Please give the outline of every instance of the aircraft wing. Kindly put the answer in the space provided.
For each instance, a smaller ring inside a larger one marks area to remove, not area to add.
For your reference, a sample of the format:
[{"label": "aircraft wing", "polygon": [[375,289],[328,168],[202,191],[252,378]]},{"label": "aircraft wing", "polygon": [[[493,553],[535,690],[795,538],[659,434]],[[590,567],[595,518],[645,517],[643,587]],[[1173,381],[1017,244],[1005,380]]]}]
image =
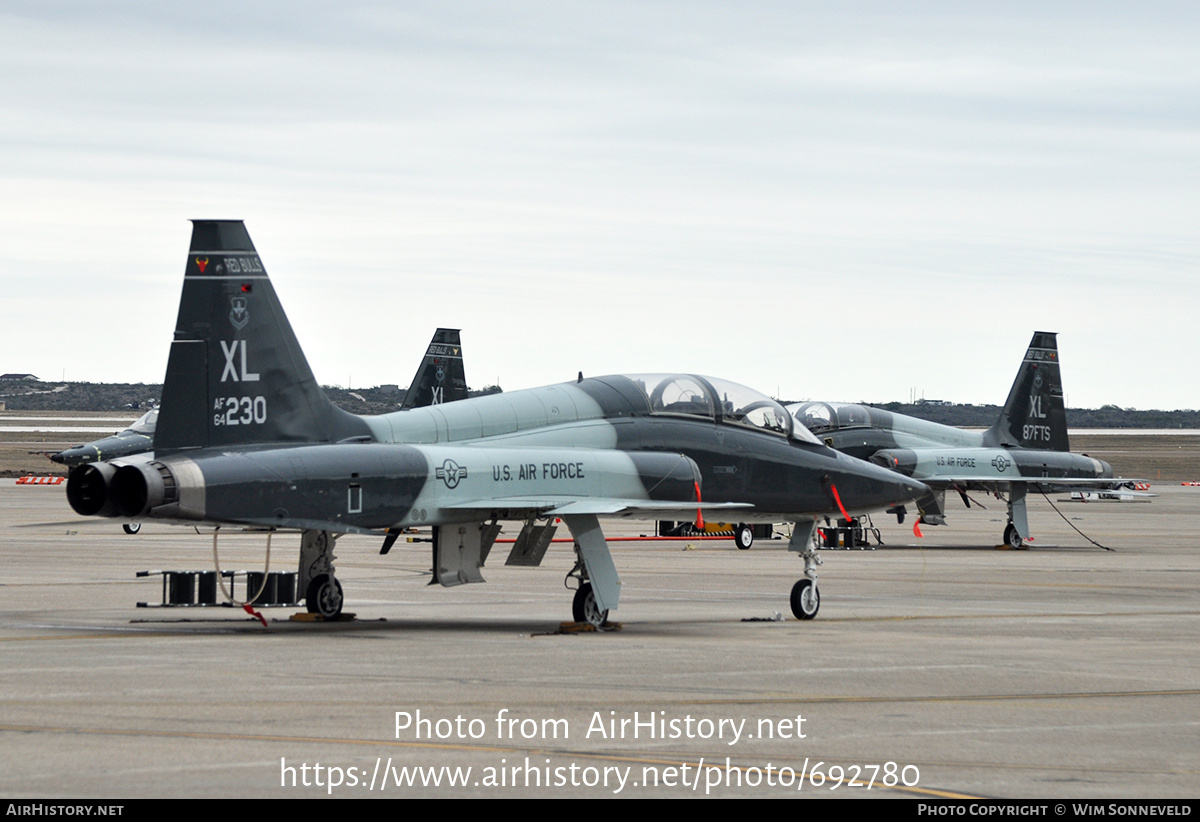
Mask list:
[{"label": "aircraft wing", "polygon": [[750,509],[754,507],[747,503],[683,503],[676,501],[660,501],[595,497],[556,497],[514,497],[474,500],[441,505],[443,509],[467,511],[489,512],[499,510],[528,510],[557,516],[590,514],[600,516],[635,516],[642,515],[657,519],[689,519],[695,516],[697,508],[708,510]]},{"label": "aircraft wing", "polygon": [[[644,517],[650,519],[693,519],[698,507],[706,511],[753,509],[749,503],[711,503],[691,504],[672,501],[582,497],[504,497],[459,502],[441,505],[444,510],[481,513],[486,516],[495,511],[516,512],[536,512],[541,515],[567,516],[584,515],[623,517]],[[380,535],[383,529],[360,527],[346,522],[290,517],[283,520],[271,517],[247,517],[235,523],[207,522],[158,516],[155,521],[170,525],[221,527],[231,530],[242,528],[287,531],[307,530],[370,535]],[[38,525],[79,525],[82,521],[65,521],[61,523],[38,523]]]},{"label": "aircraft wing", "polygon": [[1142,483],[1146,481],[1121,478],[1012,477],[1006,478],[989,478],[976,475],[939,475],[930,477],[923,477],[919,480],[934,489],[943,489],[957,487],[967,487],[1002,488],[1014,485],[1039,485],[1048,488],[1059,488],[1113,490],[1119,489],[1127,483]]}]

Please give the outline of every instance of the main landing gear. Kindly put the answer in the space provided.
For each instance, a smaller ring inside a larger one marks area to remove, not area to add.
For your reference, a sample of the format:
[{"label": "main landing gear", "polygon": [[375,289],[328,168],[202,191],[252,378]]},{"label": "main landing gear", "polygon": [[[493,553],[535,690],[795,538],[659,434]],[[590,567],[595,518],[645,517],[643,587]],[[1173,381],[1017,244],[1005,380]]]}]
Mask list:
[{"label": "main landing gear", "polygon": [[572,605],[572,614],[575,621],[601,628],[607,624],[610,609],[616,609],[619,603],[620,581],[597,518],[593,515],[567,515],[562,518],[575,540],[576,563],[563,582],[567,587],[571,587],[569,580],[576,579],[577,586]]},{"label": "main landing gear", "polygon": [[342,613],[344,598],[341,583],[335,578],[333,549],[337,537],[328,531],[305,530],[301,536],[301,541],[298,589],[305,591],[306,608],[309,613],[317,614],[327,621],[337,619]]},{"label": "main landing gear", "polygon": [[318,614],[326,620],[334,620],[341,614],[344,601],[342,586],[336,578],[326,574],[322,574],[313,579],[309,584],[306,591],[306,608],[309,613]]},{"label": "main landing gear", "polygon": [[1013,483],[1010,488],[1008,498],[1008,522],[1004,532],[1004,544],[1008,549],[1020,550],[1026,547],[1024,540],[1030,536],[1028,524],[1026,501],[1027,489],[1026,485],[1018,483]]},{"label": "main landing gear", "polygon": [[1013,550],[1020,550],[1025,548],[1025,544],[1014,523],[1010,521],[1007,525],[1004,532],[1003,539],[1005,546]]},{"label": "main landing gear", "polygon": [[572,605],[572,612],[575,622],[588,624],[598,628],[603,626],[608,620],[609,610],[599,608],[591,583],[585,582],[576,591]]}]

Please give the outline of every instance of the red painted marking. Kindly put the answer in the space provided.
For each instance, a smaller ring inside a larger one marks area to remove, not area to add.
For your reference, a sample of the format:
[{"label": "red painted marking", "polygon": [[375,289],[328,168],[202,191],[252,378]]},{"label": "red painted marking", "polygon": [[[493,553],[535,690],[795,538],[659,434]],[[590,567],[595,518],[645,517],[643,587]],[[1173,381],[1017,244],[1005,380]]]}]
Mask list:
[{"label": "red painted marking", "polygon": [[831,482],[831,489],[835,500],[844,519],[848,521],[852,520],[843,505],[835,484]]},{"label": "red painted marking", "polygon": [[206,268],[209,262],[207,257],[202,259],[197,257],[195,261],[199,270],[201,274],[205,273]]}]

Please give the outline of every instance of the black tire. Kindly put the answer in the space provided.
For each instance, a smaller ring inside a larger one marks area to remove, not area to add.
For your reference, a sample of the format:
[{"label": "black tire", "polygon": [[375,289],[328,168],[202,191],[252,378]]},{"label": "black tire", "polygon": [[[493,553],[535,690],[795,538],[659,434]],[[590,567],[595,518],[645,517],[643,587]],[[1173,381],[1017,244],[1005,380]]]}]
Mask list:
[{"label": "black tire", "polygon": [[794,585],[791,594],[791,610],[798,620],[810,620],[816,617],[819,610],[820,602],[819,590],[810,578],[802,578]]},{"label": "black tire", "polygon": [[1015,550],[1021,550],[1024,546],[1023,541],[1013,523],[1009,522],[1004,532],[1004,544],[1009,548]]},{"label": "black tire", "polygon": [[734,536],[736,544],[739,550],[747,550],[752,546],[754,539],[753,530],[749,525],[743,524],[738,524],[734,530]]},{"label": "black tire", "polygon": [[306,607],[308,612],[321,615],[324,619],[329,620],[335,619],[341,614],[344,601],[342,586],[338,580],[322,573],[310,582],[306,592]]},{"label": "black tire", "polygon": [[122,526],[124,532],[128,535],[135,535],[139,533],[142,526],[141,523],[127,523]]},{"label": "black tire", "polygon": [[600,611],[592,587],[589,583],[585,583],[576,591],[572,606],[572,612],[575,622],[591,624],[596,627],[602,627],[608,620],[609,610]]}]

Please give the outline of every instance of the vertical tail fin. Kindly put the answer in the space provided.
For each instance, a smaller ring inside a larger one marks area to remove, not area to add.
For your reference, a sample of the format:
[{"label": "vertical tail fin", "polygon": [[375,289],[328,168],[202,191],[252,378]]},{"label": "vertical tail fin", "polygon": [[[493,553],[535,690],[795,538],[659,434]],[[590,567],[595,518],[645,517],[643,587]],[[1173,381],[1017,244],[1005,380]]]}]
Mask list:
[{"label": "vertical tail fin", "polygon": [[333,405],[317,384],[242,221],[194,221],[176,329],[170,353],[154,444],[156,453],[164,454],[183,449],[278,442],[326,442],[369,433],[364,422]]},{"label": "vertical tail fin", "polygon": [[459,329],[438,328],[417,371],[401,405],[402,409],[430,406],[467,398],[467,390]]},{"label": "vertical tail fin", "polygon": [[985,436],[985,443],[995,446],[1007,446],[1056,451],[1069,451],[1069,444],[1064,401],[1055,332],[1035,332],[999,418]]}]

